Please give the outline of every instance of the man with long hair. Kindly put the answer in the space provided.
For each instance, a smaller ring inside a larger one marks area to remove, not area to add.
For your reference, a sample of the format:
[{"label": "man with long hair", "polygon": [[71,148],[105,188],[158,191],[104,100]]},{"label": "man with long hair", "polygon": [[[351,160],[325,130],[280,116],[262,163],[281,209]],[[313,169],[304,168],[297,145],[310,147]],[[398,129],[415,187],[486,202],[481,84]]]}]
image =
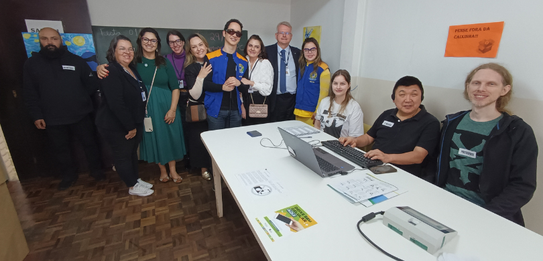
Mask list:
[{"label": "man with long hair", "polygon": [[437,180],[438,185],[453,193],[523,226],[524,222],[520,208],[530,201],[536,188],[536,173],[538,148],[533,131],[530,126],[517,116],[511,116],[505,108],[512,95],[513,79],[508,70],[502,66],[494,63],[488,63],[475,68],[467,77],[465,81],[464,97],[471,103],[471,110],[459,112],[455,114],[447,115],[442,128],[442,134],[438,165]]}]

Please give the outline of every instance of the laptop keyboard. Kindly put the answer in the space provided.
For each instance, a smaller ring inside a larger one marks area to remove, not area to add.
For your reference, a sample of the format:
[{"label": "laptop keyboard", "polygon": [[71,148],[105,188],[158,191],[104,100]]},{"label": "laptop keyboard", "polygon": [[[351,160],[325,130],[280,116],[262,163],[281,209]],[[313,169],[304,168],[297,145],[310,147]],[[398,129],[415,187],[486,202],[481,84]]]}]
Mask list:
[{"label": "laptop keyboard", "polygon": [[340,169],[327,161],[316,155],[317,160],[320,168],[324,173],[326,173],[338,170]]},{"label": "laptop keyboard", "polygon": [[368,168],[379,165],[383,165],[383,162],[379,160],[372,160],[364,156],[364,152],[358,150],[349,146],[344,146],[337,140],[330,140],[328,141],[321,141],[322,145],[327,148],[341,156],[349,160],[363,168]]}]

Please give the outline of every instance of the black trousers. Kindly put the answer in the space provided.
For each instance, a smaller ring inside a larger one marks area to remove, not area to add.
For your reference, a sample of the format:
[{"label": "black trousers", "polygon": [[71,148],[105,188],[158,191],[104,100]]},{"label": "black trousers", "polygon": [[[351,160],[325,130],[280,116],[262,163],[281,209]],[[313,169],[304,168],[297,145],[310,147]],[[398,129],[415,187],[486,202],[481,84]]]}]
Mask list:
[{"label": "black trousers", "polygon": [[289,120],[295,120],[294,111],[296,100],[296,94],[285,93],[276,96],[276,102],[274,112],[273,112],[271,121],[273,122]]},{"label": "black trousers", "polygon": [[63,180],[72,181],[77,178],[76,168],[72,158],[71,143],[71,139],[74,135],[81,143],[85,152],[91,174],[101,174],[101,156],[95,134],[95,126],[89,114],[78,122],[65,125],[46,126],[46,131],[49,138],[52,150],[60,166]]},{"label": "black trousers", "polygon": [[210,156],[201,139],[200,134],[203,132],[208,130],[208,125],[207,121],[203,121],[199,122],[188,122],[186,126],[188,131],[185,133],[185,137],[187,137],[188,141],[187,145],[193,156],[190,157],[190,167],[194,169],[208,168],[209,170],[211,167],[211,160]]},{"label": "black trousers", "polygon": [[[179,101],[178,102],[178,106],[180,110],[182,123],[184,133],[187,133],[188,131],[186,119],[186,109],[189,98],[189,93],[186,91],[180,91]],[[184,137],[185,144],[188,144],[188,139],[186,134]],[[186,153],[185,158],[189,158],[190,156],[189,152],[191,151],[187,150],[187,155]]]},{"label": "black trousers", "polygon": [[116,170],[120,177],[127,186],[127,187],[131,187],[135,185],[139,176],[137,149],[139,144],[142,139],[143,131],[143,124],[139,124],[136,129],[137,129],[136,136],[133,138],[128,140],[124,137],[129,133],[124,131],[117,131],[104,129],[99,127],[98,130],[111,148],[113,158]]}]

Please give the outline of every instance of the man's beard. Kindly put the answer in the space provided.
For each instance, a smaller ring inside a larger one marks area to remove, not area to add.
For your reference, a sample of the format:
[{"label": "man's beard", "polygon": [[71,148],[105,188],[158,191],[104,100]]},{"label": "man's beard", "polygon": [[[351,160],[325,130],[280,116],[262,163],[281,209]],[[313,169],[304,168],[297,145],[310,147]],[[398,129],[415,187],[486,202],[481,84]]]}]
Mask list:
[{"label": "man's beard", "polygon": [[61,50],[63,49],[52,44],[48,44],[50,45],[42,46],[41,47],[40,53],[41,53],[47,57],[50,58],[57,58],[62,54]]}]

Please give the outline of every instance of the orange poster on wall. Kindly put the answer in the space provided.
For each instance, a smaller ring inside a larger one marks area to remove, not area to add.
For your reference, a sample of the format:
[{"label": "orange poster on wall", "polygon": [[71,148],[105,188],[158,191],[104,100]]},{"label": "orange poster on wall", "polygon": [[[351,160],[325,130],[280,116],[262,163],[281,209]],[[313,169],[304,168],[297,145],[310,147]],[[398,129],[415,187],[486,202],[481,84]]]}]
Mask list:
[{"label": "orange poster on wall", "polygon": [[445,53],[445,57],[474,57],[495,58],[498,50],[504,26],[504,22],[485,23],[464,25],[450,26]]}]

